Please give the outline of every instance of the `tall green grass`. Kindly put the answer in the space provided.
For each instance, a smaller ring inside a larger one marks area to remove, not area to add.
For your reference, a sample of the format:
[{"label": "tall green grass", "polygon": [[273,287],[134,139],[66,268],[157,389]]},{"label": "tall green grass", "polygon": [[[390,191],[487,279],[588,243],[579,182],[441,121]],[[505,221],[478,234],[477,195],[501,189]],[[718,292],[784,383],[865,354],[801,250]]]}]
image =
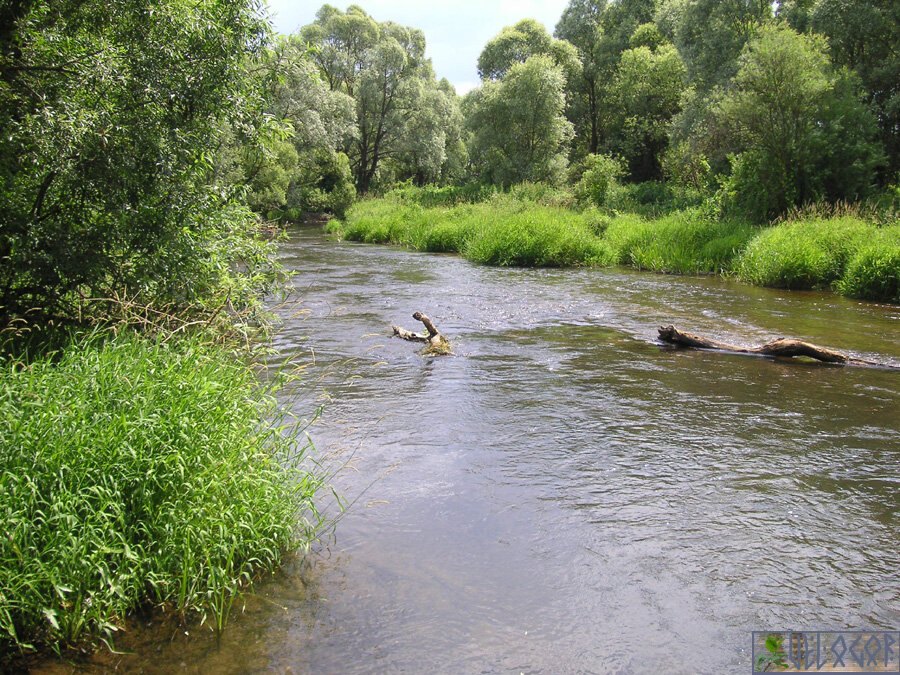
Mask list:
[{"label": "tall green grass", "polygon": [[0,517],[4,521],[0,545],[0,656],[42,645],[61,646],[110,638],[126,614],[147,603],[198,613],[220,630],[238,593],[259,572],[276,566],[287,551],[310,544],[322,524],[314,498],[324,479],[301,468],[308,444],[276,410],[273,385],[261,385],[252,368],[199,336],[181,336],[175,341],[123,333],[114,337],[102,334],[74,335],[63,351],[22,361],[8,355],[0,359]]},{"label": "tall green grass", "polygon": [[900,304],[900,224],[891,227],[879,229],[868,241],[857,248],[854,254],[848,261],[842,277],[837,284],[837,289],[846,296],[870,300],[885,301]]},{"label": "tall green grass", "polygon": [[898,226],[880,226],[846,209],[826,215],[798,214],[799,220],[764,228],[712,216],[702,205],[673,211],[675,205],[697,203],[697,195],[669,193],[654,197],[665,185],[653,183],[629,188],[628,200],[645,200],[666,215],[648,219],[640,213],[620,213],[596,210],[574,211],[564,190],[536,185],[516,186],[508,192],[478,193],[478,200],[438,200],[431,191],[407,187],[380,199],[361,202],[350,209],[344,221],[332,221],[328,229],[349,240],[403,245],[425,251],[457,252],[471,261],[494,265],[540,266],[623,265],[664,273],[733,275],[751,284],[800,289],[830,287],[850,297],[899,302]]},{"label": "tall green grass", "polygon": [[712,220],[698,210],[694,209],[670,214],[657,220],[646,221],[635,215],[626,215],[615,218],[604,234],[614,253],[615,263],[658,272],[685,274],[701,274],[724,273],[731,269],[732,260],[743,248],[754,233],[753,227],[741,222]]},{"label": "tall green grass", "polygon": [[327,228],[348,240],[403,245],[425,251],[459,253],[472,261],[495,265],[560,266],[610,264],[609,248],[596,236],[597,214],[590,212],[582,213],[521,199],[518,195],[497,193],[487,201],[473,204],[465,203],[447,207],[424,207],[402,195],[390,195],[386,198],[362,202],[352,207],[345,221],[332,221]]},{"label": "tall green grass", "polygon": [[806,289],[830,287],[841,279],[849,261],[876,232],[876,227],[852,216],[826,219],[818,218],[780,224],[764,230],[751,240],[737,261],[735,270],[739,279],[757,285],[795,289]]}]

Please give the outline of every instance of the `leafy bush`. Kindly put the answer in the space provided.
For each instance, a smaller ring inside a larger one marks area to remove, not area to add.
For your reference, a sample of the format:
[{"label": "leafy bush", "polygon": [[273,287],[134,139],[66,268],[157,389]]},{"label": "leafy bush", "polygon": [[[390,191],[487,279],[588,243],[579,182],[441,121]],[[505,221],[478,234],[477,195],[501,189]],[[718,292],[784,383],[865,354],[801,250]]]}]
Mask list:
[{"label": "leafy bush", "polygon": [[39,306],[52,314],[71,313],[79,297],[131,292],[160,293],[162,302],[213,302],[246,271],[250,277],[261,271],[256,253],[245,260],[230,245],[252,229],[252,215],[239,209],[240,197],[229,185],[208,185],[221,127],[227,121],[253,133],[260,123],[261,96],[247,65],[267,41],[268,27],[253,1],[241,0],[226,5],[213,0],[161,2],[148,12],[146,3],[130,0],[114,3],[61,0],[52,3],[22,2],[4,14],[0,69],[4,74],[0,120],[0,214],[0,320]]},{"label": "leafy bush", "polygon": [[578,178],[574,189],[576,201],[584,205],[604,206],[612,188],[624,173],[624,167],[619,160],[609,155],[597,154],[591,154],[584,158],[571,175]]}]

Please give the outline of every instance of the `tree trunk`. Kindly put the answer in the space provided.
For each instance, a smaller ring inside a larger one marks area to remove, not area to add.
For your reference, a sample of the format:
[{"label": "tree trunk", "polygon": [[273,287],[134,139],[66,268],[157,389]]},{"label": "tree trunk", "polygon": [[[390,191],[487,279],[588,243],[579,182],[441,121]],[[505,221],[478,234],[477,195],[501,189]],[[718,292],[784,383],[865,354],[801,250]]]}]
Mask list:
[{"label": "tree trunk", "polygon": [[872,366],[896,369],[900,367],[886,363],[881,363],[854,358],[839,352],[799,340],[780,338],[767,343],[759,347],[749,348],[726,343],[678,330],[673,325],[658,328],[659,339],[666,343],[690,348],[716,350],[779,357],[788,357],[803,356],[828,363],[862,366]]}]

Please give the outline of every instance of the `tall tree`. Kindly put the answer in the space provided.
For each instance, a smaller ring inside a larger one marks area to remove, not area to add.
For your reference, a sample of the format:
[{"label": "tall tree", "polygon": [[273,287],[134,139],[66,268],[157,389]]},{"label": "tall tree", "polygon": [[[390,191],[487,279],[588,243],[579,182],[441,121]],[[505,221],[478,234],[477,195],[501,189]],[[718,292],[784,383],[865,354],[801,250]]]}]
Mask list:
[{"label": "tall tree", "polygon": [[691,83],[702,95],[718,85],[724,85],[737,71],[738,65],[737,60],[745,44],[756,35],[759,27],[771,19],[773,14],[771,0],[690,0],[679,10],[678,23],[675,29],[675,43],[687,67]]},{"label": "tall tree", "polygon": [[888,159],[886,180],[895,180],[900,169],[900,3],[888,0],[819,0],[813,4],[809,17],[809,28],[827,36],[831,58],[836,65],[847,66],[859,74],[869,103],[878,119],[880,134]]},{"label": "tall tree", "polygon": [[717,107],[717,115],[726,130],[735,151],[734,168],[728,187],[733,202],[751,216],[760,219],[783,213],[788,207],[820,199],[856,198],[865,194],[872,181],[874,169],[880,158],[877,146],[872,140],[875,129],[873,118],[858,96],[853,78],[845,71],[836,71],[831,67],[822,39],[798,34],[789,28],[770,26],[761,29],[758,37],[750,42],[739,60],[739,69],[728,91]]},{"label": "tall tree", "polygon": [[564,74],[550,56],[531,56],[523,63],[513,63],[500,82],[488,80],[479,88],[469,93],[463,101],[467,125],[473,135],[470,156],[477,171],[491,182],[507,185],[525,181],[556,181],[566,168],[566,147],[573,135],[572,125],[565,118]]},{"label": "tall tree", "polygon": [[570,82],[567,93],[569,117],[576,129],[576,143],[580,139],[584,149],[580,154],[595,154],[600,146],[604,112],[603,103],[605,79],[609,74],[605,72],[597,49],[601,35],[601,20],[607,6],[607,0],[570,0],[555,29],[556,37],[567,41],[574,46],[582,66],[579,75]]},{"label": "tall tree", "polygon": [[626,159],[632,180],[642,181],[661,178],[661,156],[668,144],[670,122],[680,109],[680,100],[686,85],[686,69],[678,53],[671,44],[658,44],[662,37],[652,24],[645,24],[649,29],[635,31],[633,43],[657,44],[658,48],[652,49],[648,46],[638,46],[622,53],[613,89],[613,99],[616,104],[615,125],[611,138],[612,149]]},{"label": "tall tree", "polygon": [[[410,145],[427,143],[435,147],[441,145],[442,126],[422,124],[425,108],[442,103],[434,93],[437,87],[430,63],[425,57],[425,37],[421,31],[390,22],[378,23],[357,6],[350,6],[345,14],[328,4],[319,9],[315,23],[301,29],[300,38],[315,47],[314,57],[331,89],[345,93],[354,99],[356,110],[356,137],[347,147],[358,190],[364,194],[371,189],[383,161],[388,158],[395,159],[410,151]],[[414,125],[417,133],[431,133],[428,139],[414,135]]]},{"label": "tall tree", "polygon": [[550,57],[556,66],[562,69],[567,78],[576,77],[581,67],[576,51],[572,45],[563,40],[554,39],[547,31],[543,25],[533,19],[523,19],[513,26],[504,27],[499,34],[490,40],[483,49],[478,60],[478,74],[484,80],[501,80],[515,63],[524,63],[530,56],[541,55]]}]

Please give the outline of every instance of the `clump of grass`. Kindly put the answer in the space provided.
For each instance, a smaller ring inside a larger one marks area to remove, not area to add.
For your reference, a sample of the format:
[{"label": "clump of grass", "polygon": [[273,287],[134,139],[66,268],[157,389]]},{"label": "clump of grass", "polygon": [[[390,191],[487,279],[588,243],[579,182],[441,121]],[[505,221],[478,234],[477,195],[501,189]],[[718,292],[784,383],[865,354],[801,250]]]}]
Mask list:
[{"label": "clump of grass", "polygon": [[467,243],[463,252],[466,258],[479,263],[503,266],[555,266],[608,265],[612,261],[609,248],[592,230],[581,215],[573,212],[534,205],[530,208],[517,212],[507,212],[493,219],[488,226],[478,230]]},{"label": "clump of grass", "polygon": [[[371,243],[392,243],[432,252],[457,252],[472,261],[496,265],[540,266],[560,266],[610,264],[609,249],[597,235],[597,229],[605,229],[605,224],[595,211],[581,213],[522,199],[512,194],[497,193],[487,201],[475,204],[461,204],[450,207],[425,208],[409,201],[407,188],[402,199],[395,194],[383,199],[362,202],[351,208],[344,222],[332,221],[328,229],[346,239]],[[534,186],[526,186],[521,189],[530,194]]]},{"label": "clump of grass", "polygon": [[807,289],[828,287],[840,279],[847,263],[866,242],[872,237],[876,230],[875,226],[853,217],[846,216],[837,218],[817,218],[795,222],[786,222],[764,230],[751,240],[736,262],[735,271],[741,280],[758,285],[794,289]]},{"label": "clump of grass", "polygon": [[753,231],[749,225],[735,221],[716,221],[705,216],[699,209],[676,212],[657,220],[648,221],[632,214],[615,218],[607,229],[605,234],[617,263],[658,272],[693,274],[721,273],[730,269],[732,259],[738,254],[752,235]]},{"label": "clump of grass", "polygon": [[279,419],[272,394],[276,384],[261,386],[252,368],[199,336],[183,336],[170,341],[122,332],[113,339],[101,334],[74,335],[63,352],[20,361],[7,355],[0,360],[0,509],[5,529],[0,541],[0,657],[49,644],[55,648],[109,638],[127,613],[147,602],[199,614],[220,630],[238,593],[259,571],[273,568],[287,551],[311,543],[323,523],[313,500],[324,479],[300,468],[308,446],[304,436]]},{"label": "clump of grass", "polygon": [[900,304],[900,224],[877,231],[870,241],[859,248],[847,264],[844,274],[836,286],[840,293],[847,296],[862,299],[891,302]]}]

